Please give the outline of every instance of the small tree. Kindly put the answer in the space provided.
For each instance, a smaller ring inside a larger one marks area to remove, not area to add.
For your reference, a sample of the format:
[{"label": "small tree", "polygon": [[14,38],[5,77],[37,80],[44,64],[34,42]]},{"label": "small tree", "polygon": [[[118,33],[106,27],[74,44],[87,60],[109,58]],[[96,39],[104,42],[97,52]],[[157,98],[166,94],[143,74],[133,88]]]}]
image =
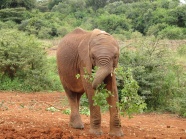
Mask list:
[{"label": "small tree", "polygon": [[46,56],[45,52],[41,45],[41,44],[35,37],[27,35],[26,34],[16,30],[6,30],[2,29],[4,30],[0,30],[0,35],[1,33],[0,40],[0,89],[5,90],[10,89],[24,91],[35,91],[48,90],[59,89],[59,87],[57,83],[59,82],[58,77],[56,78],[51,77],[50,72],[52,71],[50,70],[55,71],[55,67],[54,70],[52,66],[53,64],[51,62],[49,67],[48,64],[48,60]]},{"label": "small tree", "polygon": [[174,63],[174,59],[171,59],[171,54],[166,47],[163,42],[161,42],[153,37],[149,38],[146,38],[136,39],[136,42],[132,43],[127,47],[125,47],[121,50],[120,59],[120,64],[127,68],[127,67],[132,68],[133,74],[136,81],[138,82],[139,88],[138,94],[144,97],[146,100],[147,105],[149,109],[156,109],[167,104],[167,101],[172,97],[171,90],[174,87],[172,86],[176,87],[174,83],[174,79],[167,79],[170,78],[175,78],[171,76],[170,77],[171,71],[171,67]]},{"label": "small tree", "polygon": [[1,30],[0,33],[1,34],[0,39],[0,70],[1,74],[7,75],[12,79],[17,76],[18,73],[19,75],[19,72],[26,73],[30,70],[38,69],[39,67],[41,70],[45,63],[44,59],[46,58],[44,54],[44,52],[40,46],[39,42],[32,36],[29,36],[25,34],[15,30]]}]

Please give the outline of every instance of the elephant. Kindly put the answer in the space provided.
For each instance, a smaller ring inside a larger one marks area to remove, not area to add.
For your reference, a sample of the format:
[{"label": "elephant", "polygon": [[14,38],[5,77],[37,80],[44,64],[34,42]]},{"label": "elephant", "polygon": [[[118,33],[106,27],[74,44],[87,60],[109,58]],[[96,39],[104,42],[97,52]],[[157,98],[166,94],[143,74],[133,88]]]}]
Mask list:
[{"label": "elephant", "polygon": [[[79,111],[80,98],[85,92],[87,96],[89,104],[90,112],[90,134],[100,135],[102,134],[101,125],[101,116],[100,107],[94,105],[93,97],[95,93],[96,87],[103,82],[106,84],[106,88],[113,93],[107,99],[107,103],[109,104],[110,120],[110,129],[109,134],[112,136],[123,136],[123,132],[121,127],[121,123],[119,115],[119,111],[117,106],[118,98],[118,94],[116,81],[116,77],[113,70],[117,67],[119,55],[119,47],[118,43],[113,36],[106,32],[98,29],[94,29],[93,31],[87,31],[80,28],[76,28],[75,30],[69,33],[63,37],[58,46],[57,51],[57,64],[59,76],[62,84],[67,96],[71,109],[70,120],[69,124],[72,128],[79,129],[83,129],[84,127]],[[92,69],[96,66],[99,69],[96,71],[94,80],[91,82],[84,78],[85,73],[86,71],[89,75],[92,73]],[[75,78],[79,74],[81,78]]]}]

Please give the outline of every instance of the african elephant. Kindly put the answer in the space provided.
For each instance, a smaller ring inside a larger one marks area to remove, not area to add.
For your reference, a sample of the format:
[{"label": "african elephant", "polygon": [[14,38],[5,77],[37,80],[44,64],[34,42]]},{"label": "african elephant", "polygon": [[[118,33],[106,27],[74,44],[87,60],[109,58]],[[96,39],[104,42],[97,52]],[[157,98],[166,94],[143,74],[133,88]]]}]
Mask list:
[{"label": "african elephant", "polygon": [[[90,110],[90,133],[98,135],[102,134],[101,125],[101,115],[99,106],[94,106],[92,98],[98,85],[103,82],[106,84],[106,88],[111,91],[113,95],[107,98],[107,101],[110,106],[109,108],[110,114],[110,135],[117,136],[122,136],[123,132],[121,126],[118,109],[116,103],[118,100],[118,96],[116,82],[116,78],[113,72],[115,67],[117,66],[119,54],[119,47],[117,41],[109,34],[102,30],[96,29],[90,32],[84,30],[80,28],[78,28],[73,31],[64,37],[59,44],[57,51],[57,61],[59,76],[66,93],[71,108],[70,123],[71,127],[79,129],[83,129],[84,127],[79,112],[79,105],[81,96],[85,91],[88,98]],[[85,68],[89,75],[92,73],[92,68],[96,66],[99,67],[95,75],[95,78],[92,83],[84,78],[85,72]],[[76,78],[76,74],[80,74],[80,78]]]}]

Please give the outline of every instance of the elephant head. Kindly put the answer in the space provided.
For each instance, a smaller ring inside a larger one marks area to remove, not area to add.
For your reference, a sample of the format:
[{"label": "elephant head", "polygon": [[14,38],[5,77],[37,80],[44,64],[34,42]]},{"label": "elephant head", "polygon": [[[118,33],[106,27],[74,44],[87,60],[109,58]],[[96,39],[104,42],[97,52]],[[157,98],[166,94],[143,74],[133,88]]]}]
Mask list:
[{"label": "elephant head", "polygon": [[92,72],[92,68],[96,66],[98,67],[98,70],[96,71],[95,78],[92,84],[93,89],[96,89],[98,85],[102,83],[106,77],[110,74],[111,75],[117,65],[119,56],[119,47],[117,41],[109,34],[103,31],[96,29],[91,33],[90,33],[88,37],[81,42],[78,48],[78,51],[81,59],[85,65],[88,72],[89,73],[90,73]]}]

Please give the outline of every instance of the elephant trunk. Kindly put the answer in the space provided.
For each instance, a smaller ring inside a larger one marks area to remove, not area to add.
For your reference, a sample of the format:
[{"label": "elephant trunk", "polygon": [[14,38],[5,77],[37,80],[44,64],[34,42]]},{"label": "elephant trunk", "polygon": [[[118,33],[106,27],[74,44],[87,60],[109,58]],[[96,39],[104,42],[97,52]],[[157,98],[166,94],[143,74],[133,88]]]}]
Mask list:
[{"label": "elephant trunk", "polygon": [[95,89],[99,86],[97,85],[100,85],[109,74],[111,74],[113,69],[112,69],[109,67],[100,67],[97,72],[96,71],[95,77],[92,84],[93,89]]}]

